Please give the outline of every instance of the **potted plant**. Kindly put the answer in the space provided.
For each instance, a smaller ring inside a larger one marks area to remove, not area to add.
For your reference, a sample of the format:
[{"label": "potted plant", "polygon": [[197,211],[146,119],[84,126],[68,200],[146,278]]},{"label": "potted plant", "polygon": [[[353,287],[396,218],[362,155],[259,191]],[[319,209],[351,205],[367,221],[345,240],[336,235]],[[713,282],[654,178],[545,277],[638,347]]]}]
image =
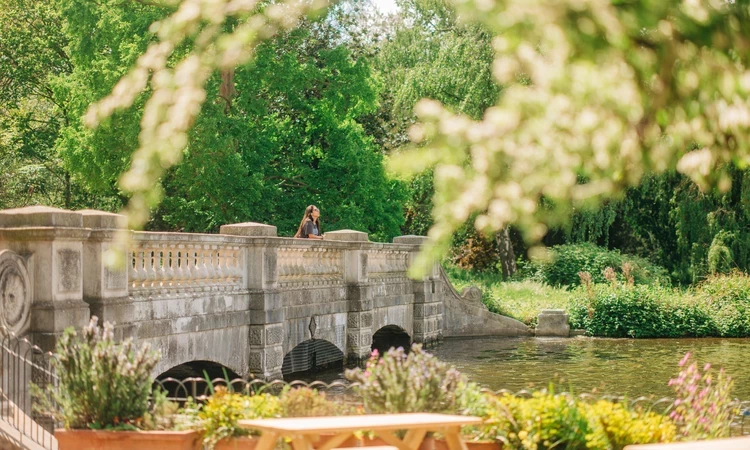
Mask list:
[{"label": "potted plant", "polygon": [[152,381],[151,374],[161,355],[147,344],[137,347],[130,338],[119,344],[114,341],[114,326],[107,322],[102,328],[98,326],[98,319],[94,316],[80,334],[72,328],[66,329],[56,348],[56,357],[53,362],[58,378],[58,388],[50,387],[42,399],[49,400],[45,409],[65,425],[54,432],[60,450],[136,449],[157,448],[164,450],[193,450],[199,439],[198,433],[191,431],[174,431],[172,418],[177,408],[166,400],[166,393],[156,393],[154,401],[150,403]]},{"label": "potted plant", "polygon": [[[365,412],[374,414],[389,413],[427,412],[438,413],[452,413],[456,411],[459,387],[466,382],[465,378],[459,371],[422,350],[421,345],[414,344],[408,353],[402,348],[389,350],[381,358],[377,351],[373,352],[364,369],[358,368],[346,372],[347,379],[356,383],[356,390],[362,399]],[[432,437],[428,436],[423,442],[422,450],[432,450]],[[365,438],[364,445],[385,445],[378,439],[369,441]]]},{"label": "potted plant", "polygon": [[257,440],[252,431],[238,427],[238,421],[242,419],[255,419],[279,417],[281,409],[278,397],[265,393],[256,393],[249,395],[235,392],[223,386],[211,387],[213,393],[202,406],[192,402],[185,407],[186,414],[190,417],[191,427],[202,434],[204,447],[215,450],[232,450],[237,449],[250,450],[255,447]]}]

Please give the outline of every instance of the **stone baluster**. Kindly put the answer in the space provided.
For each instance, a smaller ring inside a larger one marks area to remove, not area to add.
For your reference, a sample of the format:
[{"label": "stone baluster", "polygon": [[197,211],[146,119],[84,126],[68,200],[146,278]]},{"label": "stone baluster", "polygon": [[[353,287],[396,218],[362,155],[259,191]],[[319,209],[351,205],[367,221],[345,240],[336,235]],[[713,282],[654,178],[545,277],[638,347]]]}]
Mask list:
[{"label": "stone baluster", "polygon": [[165,286],[170,287],[174,287],[175,283],[174,282],[176,274],[175,273],[175,266],[174,257],[175,255],[174,246],[171,242],[170,244],[164,244],[163,254],[164,260],[164,273],[163,278],[165,282]]}]

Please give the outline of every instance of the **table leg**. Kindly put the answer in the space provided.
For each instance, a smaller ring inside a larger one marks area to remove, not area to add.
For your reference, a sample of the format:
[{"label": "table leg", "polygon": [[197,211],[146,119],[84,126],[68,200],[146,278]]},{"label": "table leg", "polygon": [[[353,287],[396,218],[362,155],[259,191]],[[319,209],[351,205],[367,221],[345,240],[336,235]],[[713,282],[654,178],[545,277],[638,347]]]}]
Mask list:
[{"label": "table leg", "polygon": [[312,444],[306,437],[302,436],[294,436],[292,439],[292,444],[293,450],[313,450]]},{"label": "table leg", "polygon": [[424,439],[427,433],[427,429],[413,429],[408,431],[403,441],[407,447],[413,450],[417,450],[420,446]]},{"label": "table leg", "polygon": [[348,432],[346,433],[342,433],[329,438],[326,441],[317,443],[319,444],[317,450],[330,450],[338,447],[345,442],[348,438],[352,436],[352,433]]},{"label": "table leg", "polygon": [[266,431],[262,433],[262,434],[254,450],[273,450],[274,447],[279,436],[275,433]]},{"label": "table leg", "polygon": [[443,433],[445,436],[446,442],[448,446],[449,450],[467,450],[467,446],[460,436],[460,427],[447,428]]},{"label": "table leg", "polygon": [[382,431],[378,431],[377,434],[379,437],[389,445],[397,447],[401,450],[416,450],[410,447],[409,447],[407,443],[403,441],[396,436],[390,432],[384,430]]}]

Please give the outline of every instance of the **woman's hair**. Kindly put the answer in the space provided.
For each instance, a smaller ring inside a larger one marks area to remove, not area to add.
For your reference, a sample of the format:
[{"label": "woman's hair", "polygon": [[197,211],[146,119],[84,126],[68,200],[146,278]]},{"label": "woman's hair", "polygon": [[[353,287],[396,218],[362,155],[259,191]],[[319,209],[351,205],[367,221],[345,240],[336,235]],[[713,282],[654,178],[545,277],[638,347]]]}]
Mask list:
[{"label": "woman's hair", "polygon": [[300,224],[299,228],[294,236],[296,238],[300,238],[303,231],[304,226],[307,220],[311,220],[314,224],[318,226],[319,231],[320,233],[320,224],[319,217],[316,221],[312,217],[312,213],[314,209],[316,209],[315,205],[309,205],[305,210],[305,212]]}]

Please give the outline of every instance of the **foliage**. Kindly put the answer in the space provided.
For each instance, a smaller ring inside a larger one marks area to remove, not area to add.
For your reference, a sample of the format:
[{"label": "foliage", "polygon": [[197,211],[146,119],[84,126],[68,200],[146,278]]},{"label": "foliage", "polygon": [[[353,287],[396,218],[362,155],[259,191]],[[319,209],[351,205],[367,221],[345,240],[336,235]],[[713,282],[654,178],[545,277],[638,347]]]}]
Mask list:
[{"label": "foliage", "polygon": [[[363,58],[356,59],[340,41],[342,31],[323,20],[301,20],[294,31],[283,32],[254,49],[254,64],[205,74],[205,103],[184,138],[183,145],[170,158],[170,164],[182,159],[182,164],[164,173],[157,192],[141,185],[133,201],[150,204],[163,197],[162,206],[156,210],[149,228],[201,232],[217,231],[220,225],[251,220],[276,224],[281,235],[293,235],[305,206],[315,202],[322,210],[325,230],[348,228],[368,231],[373,240],[387,240],[401,233],[403,184],[386,179],[380,152],[357,119],[375,110],[380,84]],[[88,189],[101,195],[130,195],[116,188],[121,172],[141,170],[130,166],[130,156],[139,143],[139,123],[154,118],[145,113],[144,96],[134,92],[131,105],[90,131],[80,121],[89,103],[100,100],[133,64],[142,64],[138,57],[154,39],[148,25],[171,14],[173,7],[148,3],[107,1],[96,4],[79,0],[63,0],[62,14],[66,39],[79,44],[71,47],[72,73],[57,78],[59,97],[75,105],[57,137],[57,149],[74,174],[84,180]],[[189,40],[166,63],[172,67],[174,59],[200,46]],[[228,28],[248,26],[243,20],[226,23]],[[137,177],[130,176],[130,186],[138,185]],[[87,29],[106,29],[89,36]],[[158,66],[161,53],[150,61]],[[159,152],[155,147],[143,152]]]},{"label": "foliage", "polygon": [[[421,261],[444,254],[454,230],[477,211],[476,227],[482,230],[498,230],[510,223],[518,224],[530,242],[540,241],[548,229],[563,224],[572,210],[618,198],[628,186],[636,186],[646,173],[677,169],[706,189],[715,185],[725,192],[731,184],[722,164],[729,162],[746,163],[750,142],[744,130],[750,125],[748,54],[736,50],[750,48],[749,13],[746,2],[591,2],[584,5],[572,0],[555,3],[506,0],[488,1],[460,2],[460,13],[487,26],[496,37],[495,76],[505,87],[496,107],[487,109],[481,121],[457,114],[435,101],[423,101],[416,108],[420,123],[411,130],[414,150],[393,161],[399,172],[421,171],[426,165],[435,164],[434,224],[430,233],[431,240]],[[554,204],[553,210],[539,207],[543,198]],[[722,77],[713,76],[720,68]]]},{"label": "foliage", "polygon": [[695,336],[750,337],[750,325],[748,315],[750,296],[750,277],[740,273],[712,277],[697,287],[684,291],[653,285],[630,285],[616,281],[608,284],[594,284],[589,281],[583,286],[576,289],[569,309],[571,325],[585,329],[589,335],[613,337],[672,337]]},{"label": "foliage", "polygon": [[550,393],[543,391],[535,391],[530,398],[526,399],[509,395],[501,395],[497,400],[499,411],[505,411],[504,426],[499,428],[497,438],[505,443],[509,449],[532,449],[543,450],[557,448],[564,448],[570,450],[583,450],[587,448],[587,441],[586,436],[591,432],[589,423],[585,415],[574,399],[567,395]]},{"label": "foliage", "polygon": [[630,255],[624,255],[616,250],[609,250],[589,243],[579,244],[560,245],[551,248],[549,258],[538,262],[532,265],[533,276],[553,286],[577,286],[580,282],[579,272],[588,272],[596,284],[605,282],[604,271],[607,267],[621,269],[625,263],[629,265],[635,284],[660,283],[669,284],[669,277],[664,269],[642,258]]},{"label": "foliage", "polygon": [[265,393],[257,393],[253,395],[246,395],[229,390],[223,386],[214,387],[213,393],[202,407],[194,404],[187,406],[186,411],[194,421],[192,428],[199,430],[203,433],[203,443],[212,449],[221,439],[251,435],[251,431],[238,426],[238,421],[244,419],[255,419],[279,417],[281,413],[281,405],[278,397]]},{"label": "foliage", "polygon": [[730,432],[731,419],[736,412],[736,405],[732,402],[731,393],[733,383],[730,377],[721,369],[715,378],[710,364],[706,364],[701,370],[688,352],[679,363],[681,369],[677,377],[669,381],[675,392],[674,408],[670,415],[673,420],[679,424],[682,437],[687,440],[714,439],[729,436]]},{"label": "foliage", "polygon": [[29,0],[0,0],[0,166],[4,170],[0,183],[0,209],[39,204],[69,208],[88,207],[111,208],[111,200],[91,195],[78,180],[74,179],[55,150],[55,143],[61,127],[65,125],[68,103],[56,94],[54,78],[69,74],[73,67],[67,51],[69,43],[63,31],[63,20],[54,3]]},{"label": "foliage", "polygon": [[531,326],[535,326],[539,313],[544,309],[568,309],[574,293],[562,288],[556,288],[532,279],[504,281],[498,273],[481,273],[461,269],[451,264],[444,264],[445,271],[451,282],[459,292],[466,287],[473,285],[478,286],[483,293],[482,300],[491,312],[511,317]]},{"label": "foliage", "polygon": [[346,371],[346,379],[358,383],[357,392],[362,398],[365,411],[376,414],[381,413],[431,412],[438,413],[455,412],[459,387],[465,382],[464,377],[454,368],[423,351],[420,345],[414,344],[408,353],[402,348],[387,351],[381,358],[375,350],[363,369],[357,368]]},{"label": "foliage", "polygon": [[750,276],[737,272],[727,275],[719,275],[710,277],[695,289],[695,294],[700,301],[706,305],[707,309],[713,318],[717,330],[717,334],[723,337],[742,337],[750,335]]},{"label": "foliage", "polygon": [[659,337],[710,336],[716,333],[713,319],[705,306],[692,297],[677,290],[657,285],[631,285],[616,282],[608,284],[588,284],[577,289],[569,312],[571,326],[585,329],[588,334],[596,336],[615,337],[651,338]]},{"label": "foliage", "polygon": [[587,437],[589,449],[614,450],[621,450],[627,445],[671,442],[675,440],[676,428],[668,417],[649,411],[645,411],[638,407],[629,408],[626,404],[600,400],[592,404],[580,402],[581,407],[588,419],[592,431]]},{"label": "foliage", "polygon": [[168,400],[168,392],[160,388],[152,390],[152,399],[149,411],[144,414],[141,420],[137,422],[137,428],[145,430],[172,430],[179,427],[178,413],[180,408],[177,403]]},{"label": "foliage", "polygon": [[578,400],[567,394],[556,394],[551,391],[536,391],[528,398],[505,394],[489,398],[489,408],[484,416],[480,434],[476,435],[480,440],[498,440],[504,443],[504,447],[510,450],[533,449],[543,450],[556,448],[602,450],[622,450],[626,445],[671,442],[675,439],[676,428],[669,418],[652,412],[605,400],[600,400],[594,403]]},{"label": "foliage", "polygon": [[52,360],[59,379],[59,386],[50,392],[60,408],[65,427],[74,429],[85,428],[101,429],[120,428],[132,428],[140,422],[149,410],[149,395],[151,391],[151,374],[160,356],[158,352],[152,351],[149,344],[145,343],[138,349],[130,338],[117,345],[114,340],[114,326],[107,321],[102,328],[97,325],[98,320],[95,315],[79,334],[72,328],[66,329],[56,348],[56,358]]},{"label": "foliage", "polygon": [[496,243],[494,237],[484,235],[478,232],[472,226],[466,226],[461,228],[455,233],[451,259],[459,268],[482,272],[498,272],[500,253]]},{"label": "foliage", "polygon": [[326,416],[338,415],[341,411],[341,405],[326,398],[325,393],[305,386],[297,387],[293,387],[286,386],[279,397],[281,414],[282,417],[303,417]]}]

